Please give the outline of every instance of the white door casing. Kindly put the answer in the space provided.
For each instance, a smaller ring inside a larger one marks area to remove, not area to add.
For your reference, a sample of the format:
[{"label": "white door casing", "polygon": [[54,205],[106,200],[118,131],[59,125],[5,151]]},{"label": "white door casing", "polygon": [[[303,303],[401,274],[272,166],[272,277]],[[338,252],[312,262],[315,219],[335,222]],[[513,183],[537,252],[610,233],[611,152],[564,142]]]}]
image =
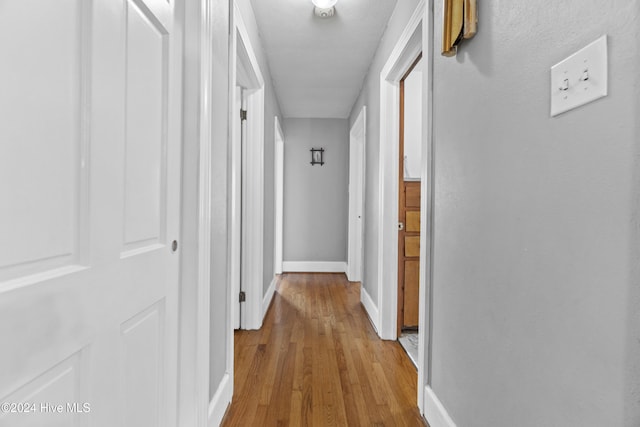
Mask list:
[{"label": "white door casing", "polygon": [[275,181],[274,185],[275,193],[275,214],[274,216],[275,220],[274,253],[274,274],[282,274],[283,270],[283,244],[284,202],[284,135],[278,117],[275,117],[274,121],[275,133],[275,160],[274,171]]},{"label": "white door casing", "polygon": [[[39,425],[56,426],[82,425],[174,426],[177,406],[177,307],[179,249],[174,253],[171,242],[179,243],[181,78],[182,39],[179,25],[174,25],[176,1],[142,0],[110,1],[106,0],[50,2],[30,0],[4,0],[0,17],[0,56],[10,59],[0,70],[0,112],[3,118],[0,128],[0,193],[3,197],[0,213],[0,234],[4,244],[0,252],[0,376],[0,401],[35,404],[30,414],[0,413],[0,425],[23,426]],[[47,403],[63,405],[62,414],[47,413]]]},{"label": "white door casing", "polygon": [[348,254],[347,272],[348,280],[353,281],[362,281],[362,274],[364,213],[365,157],[366,131],[366,107],[363,106],[350,131],[350,150],[349,173],[349,209]]}]

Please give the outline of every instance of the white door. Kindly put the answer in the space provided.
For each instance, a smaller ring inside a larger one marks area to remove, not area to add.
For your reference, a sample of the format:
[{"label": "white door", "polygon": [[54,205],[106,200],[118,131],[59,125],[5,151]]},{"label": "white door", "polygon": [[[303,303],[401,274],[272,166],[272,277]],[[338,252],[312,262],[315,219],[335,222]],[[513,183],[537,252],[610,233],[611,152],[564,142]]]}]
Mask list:
[{"label": "white door", "polygon": [[230,278],[232,288],[233,302],[233,329],[239,329],[241,325],[241,306],[238,296],[241,289],[242,227],[242,132],[243,127],[241,117],[243,90],[241,86],[235,86],[232,117],[232,134],[231,155],[232,159],[231,188],[232,197],[230,218],[231,230],[230,248],[231,253]]},{"label": "white door", "polygon": [[176,421],[178,251],[171,250],[179,232],[181,35],[173,33],[175,0],[2,0],[0,7],[0,179],[0,401],[16,405],[2,408],[0,426],[120,426],[143,427],[174,426]]},{"label": "white door", "polygon": [[362,270],[363,244],[362,240],[363,232],[364,188],[364,151],[366,127],[366,108],[363,107],[350,132],[349,193],[349,224],[348,247],[348,261],[347,276],[350,281],[362,281]]}]

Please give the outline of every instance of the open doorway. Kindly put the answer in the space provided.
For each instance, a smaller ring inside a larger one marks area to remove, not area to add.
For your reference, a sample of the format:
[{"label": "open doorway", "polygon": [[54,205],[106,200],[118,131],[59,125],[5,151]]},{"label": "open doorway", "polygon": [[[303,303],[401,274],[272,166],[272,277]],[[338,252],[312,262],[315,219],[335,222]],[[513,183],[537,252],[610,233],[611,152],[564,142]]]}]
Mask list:
[{"label": "open doorway", "polygon": [[274,252],[274,274],[279,275],[283,273],[283,247],[284,211],[284,135],[278,117],[275,117],[274,121],[275,143],[274,175],[275,179],[274,187],[275,191],[275,202],[274,211],[275,221]]},{"label": "open doorway", "polygon": [[420,217],[418,287],[418,359],[416,364],[418,373],[418,405],[423,413],[427,401],[425,397],[429,391],[431,318],[432,314],[431,297],[432,222],[433,184],[431,163],[433,159],[431,143],[431,104],[432,82],[431,71],[433,54],[432,35],[433,11],[424,1],[420,1],[391,52],[380,74],[380,133],[379,162],[380,169],[378,218],[380,222],[378,237],[377,278],[378,283],[377,310],[371,316],[381,338],[391,340],[398,339],[398,290],[399,230],[398,211],[400,196],[400,159],[399,150],[400,126],[400,83],[410,70],[422,52],[422,86],[420,93],[422,124],[420,175]]},{"label": "open doorway", "polygon": [[262,306],[264,199],[264,81],[244,23],[236,4],[234,3],[234,30],[232,40],[232,53],[231,70],[233,94],[231,102],[231,147],[230,152],[231,174],[230,233],[230,279],[232,290],[230,297],[231,316],[234,329],[260,329],[262,322]]},{"label": "open doorway", "polygon": [[414,365],[418,366],[419,290],[421,211],[421,154],[422,132],[422,88],[421,53],[410,67],[400,81],[399,105],[399,156],[398,251],[398,301],[397,332],[398,340],[408,354]]},{"label": "open doorway", "polygon": [[365,170],[366,116],[366,107],[363,106],[350,131],[349,172],[349,197],[348,242],[348,256],[347,269],[346,273],[349,281],[358,282],[362,281],[363,257],[364,192],[365,178]]}]

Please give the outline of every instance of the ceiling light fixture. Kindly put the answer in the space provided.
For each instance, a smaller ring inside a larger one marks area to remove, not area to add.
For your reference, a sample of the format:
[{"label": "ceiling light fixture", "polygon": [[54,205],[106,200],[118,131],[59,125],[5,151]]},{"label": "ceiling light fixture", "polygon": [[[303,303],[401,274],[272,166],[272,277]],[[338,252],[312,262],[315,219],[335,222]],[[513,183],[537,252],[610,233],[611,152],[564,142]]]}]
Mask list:
[{"label": "ceiling light fixture", "polygon": [[317,17],[324,18],[329,18],[335,15],[335,11],[335,7],[334,7],[338,0],[312,0],[314,6],[314,13]]}]

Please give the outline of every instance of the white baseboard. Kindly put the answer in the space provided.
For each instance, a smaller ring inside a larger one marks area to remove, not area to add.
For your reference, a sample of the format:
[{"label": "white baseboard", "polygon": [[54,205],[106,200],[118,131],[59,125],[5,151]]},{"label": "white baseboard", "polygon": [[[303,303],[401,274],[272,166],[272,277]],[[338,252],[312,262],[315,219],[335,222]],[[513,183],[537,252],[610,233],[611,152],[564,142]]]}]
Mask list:
[{"label": "white baseboard", "polygon": [[276,284],[277,283],[277,279],[274,275],[274,277],[271,282],[269,287],[266,292],[263,299],[262,306],[262,318],[263,320],[274,296]]},{"label": "white baseboard", "polygon": [[208,427],[218,427],[221,423],[227,409],[227,408],[231,401],[233,391],[231,377],[227,372],[222,379],[209,405],[208,418]]},{"label": "white baseboard", "polygon": [[329,262],[307,261],[285,261],[283,264],[283,272],[314,272],[337,273],[342,273],[346,272],[347,266],[346,262]]},{"label": "white baseboard", "polygon": [[432,427],[457,427],[442,404],[433,391],[429,386],[426,386],[424,396],[424,413],[428,423]]},{"label": "white baseboard", "polygon": [[361,301],[376,332],[379,336],[379,324],[378,326],[379,318],[379,313],[378,309],[376,305],[364,287],[361,286]]}]

